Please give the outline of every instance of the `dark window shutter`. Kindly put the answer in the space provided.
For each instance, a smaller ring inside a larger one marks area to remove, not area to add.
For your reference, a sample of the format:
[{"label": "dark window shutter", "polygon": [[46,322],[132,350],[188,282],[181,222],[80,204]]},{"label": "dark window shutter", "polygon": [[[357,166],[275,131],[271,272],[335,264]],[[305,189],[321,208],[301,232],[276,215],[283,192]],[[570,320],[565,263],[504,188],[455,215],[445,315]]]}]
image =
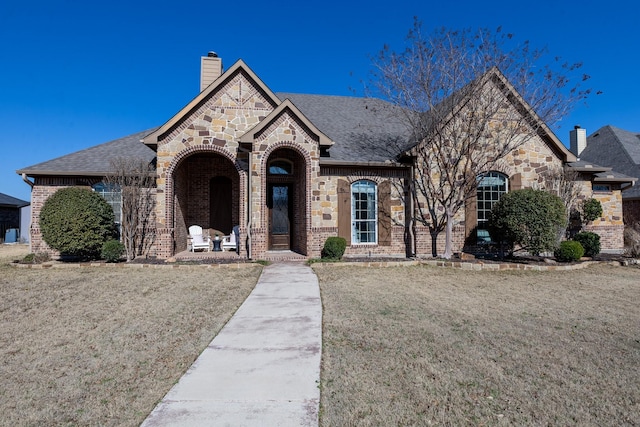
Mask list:
[{"label": "dark window shutter", "polygon": [[351,188],[349,182],[345,180],[339,179],[337,191],[338,195],[338,236],[346,239],[347,245],[351,245]]},{"label": "dark window shutter", "polygon": [[390,246],[392,236],[391,229],[392,225],[391,216],[391,185],[390,181],[385,181],[378,186],[378,244],[382,246]]},{"label": "dark window shutter", "polygon": [[520,173],[519,173],[512,175],[509,179],[509,191],[519,190],[522,189],[522,177]]},{"label": "dark window shutter", "polygon": [[467,199],[465,205],[465,237],[468,239],[476,236],[470,236],[473,232],[477,225],[477,195],[475,194]]}]

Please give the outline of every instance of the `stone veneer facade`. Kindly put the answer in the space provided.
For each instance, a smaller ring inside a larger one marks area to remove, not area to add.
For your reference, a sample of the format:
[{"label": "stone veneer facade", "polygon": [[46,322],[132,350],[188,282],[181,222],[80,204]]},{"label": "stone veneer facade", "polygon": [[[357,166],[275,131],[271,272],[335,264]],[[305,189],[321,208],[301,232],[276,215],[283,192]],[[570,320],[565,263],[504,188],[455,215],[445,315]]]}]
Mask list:
[{"label": "stone veneer facade", "polygon": [[[224,204],[229,225],[240,225],[240,256],[261,259],[269,249],[269,188],[273,185],[284,185],[291,189],[291,250],[311,257],[319,257],[326,238],[340,234],[350,242],[350,185],[359,179],[375,182],[379,192],[379,235],[377,244],[348,244],[346,256],[411,256],[414,248],[417,255],[431,255],[432,238],[426,226],[409,230],[410,213],[403,200],[408,191],[409,167],[397,164],[361,166],[323,162],[321,144],[330,145],[325,136],[302,116],[295,106],[282,102],[240,61],[200,95],[166,124],[145,139],[145,143],[155,147],[157,155],[156,204],[156,239],[150,255],[168,258],[187,248],[188,226],[196,224],[228,234],[231,230],[219,230],[213,222],[211,211]],[[546,170],[563,167],[564,159],[553,143],[536,135],[506,157],[498,171],[509,177],[510,190],[541,186]],[[603,250],[622,249],[622,201],[619,187],[612,186],[612,193],[592,194],[603,203],[604,216],[587,227],[601,235]],[[65,186],[94,184],[74,178],[37,178],[32,193],[32,252],[50,251],[41,239],[37,220],[42,203],[56,190]],[[456,215],[453,236],[454,250],[461,251],[475,224],[475,213],[462,210]],[[269,163],[274,160],[285,161],[292,165],[293,172],[289,177],[268,174]],[[228,184],[228,199],[214,200],[211,180],[222,176]],[[592,197],[591,181],[584,180],[582,198]],[[438,248],[442,251],[444,247],[444,232],[438,236]]]}]

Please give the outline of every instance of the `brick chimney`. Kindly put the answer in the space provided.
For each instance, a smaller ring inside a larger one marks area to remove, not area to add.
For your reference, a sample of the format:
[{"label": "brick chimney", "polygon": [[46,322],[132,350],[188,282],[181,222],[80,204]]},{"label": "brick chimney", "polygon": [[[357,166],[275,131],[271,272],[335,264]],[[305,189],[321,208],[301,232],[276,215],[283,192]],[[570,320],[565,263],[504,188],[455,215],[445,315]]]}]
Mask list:
[{"label": "brick chimney", "polygon": [[200,90],[201,92],[207,87],[222,74],[222,60],[214,51],[210,51],[206,57],[201,57],[201,69]]},{"label": "brick chimney", "polygon": [[587,144],[586,129],[581,128],[580,125],[576,125],[573,130],[570,131],[570,150],[575,156],[579,157],[582,151],[586,148]]}]

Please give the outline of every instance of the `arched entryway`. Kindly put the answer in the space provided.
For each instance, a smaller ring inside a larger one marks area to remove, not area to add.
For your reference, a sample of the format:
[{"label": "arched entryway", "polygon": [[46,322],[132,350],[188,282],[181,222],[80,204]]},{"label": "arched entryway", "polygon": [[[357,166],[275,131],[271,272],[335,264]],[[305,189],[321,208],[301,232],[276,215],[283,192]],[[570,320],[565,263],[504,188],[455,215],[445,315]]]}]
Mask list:
[{"label": "arched entryway", "polygon": [[218,233],[222,235],[228,235],[232,232],[233,226],[240,224],[240,199],[241,185],[239,173],[233,162],[223,155],[213,152],[197,152],[183,159],[173,172],[173,183],[175,246],[177,252],[187,249],[188,226],[198,225],[212,233]]},{"label": "arched entryway", "polygon": [[302,155],[290,148],[280,148],[273,151],[269,156],[266,163],[266,198],[267,250],[290,250],[307,255],[307,182],[306,163]]}]

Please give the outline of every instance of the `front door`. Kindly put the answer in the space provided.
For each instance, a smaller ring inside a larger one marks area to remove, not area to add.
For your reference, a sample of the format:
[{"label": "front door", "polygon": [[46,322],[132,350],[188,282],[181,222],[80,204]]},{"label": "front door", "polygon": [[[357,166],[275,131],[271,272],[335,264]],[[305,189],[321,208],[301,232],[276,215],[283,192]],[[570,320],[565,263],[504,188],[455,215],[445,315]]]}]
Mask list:
[{"label": "front door", "polygon": [[291,214],[290,203],[292,199],[291,191],[292,186],[288,184],[269,184],[268,199],[269,223],[269,250],[290,250],[291,224],[290,212]]}]

